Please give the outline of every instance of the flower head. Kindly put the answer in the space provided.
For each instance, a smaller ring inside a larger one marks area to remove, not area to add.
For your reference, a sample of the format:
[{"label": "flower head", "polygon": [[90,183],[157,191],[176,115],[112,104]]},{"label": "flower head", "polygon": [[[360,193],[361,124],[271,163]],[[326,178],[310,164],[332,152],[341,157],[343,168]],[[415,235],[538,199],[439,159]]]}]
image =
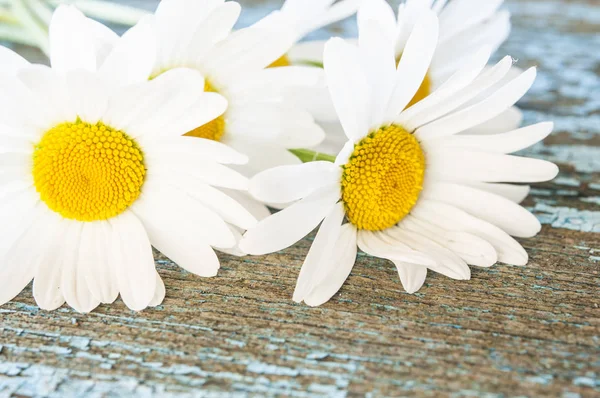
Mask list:
[{"label": "flower head", "polygon": [[512,59],[506,58],[488,70],[484,69],[490,56],[489,48],[474,53],[437,89],[415,105],[408,107],[430,69],[438,43],[438,18],[432,10],[425,9],[408,35],[401,59],[397,60],[396,41],[376,19],[359,18],[359,46],[336,39],[329,41],[325,48],[324,67],[333,102],[348,141],[334,162],[319,161],[297,166],[283,166],[258,174],[250,183],[250,192],[260,200],[294,204],[265,220],[246,233],[240,245],[247,253],[260,254],[278,251],[300,240],[322,222],[314,242],[302,267],[293,299],[317,306],[329,300],[340,288],[350,273],[356,258],[357,247],[369,254],[390,260],[396,265],[403,287],[411,294],[423,286],[428,269],[455,279],[470,279],[470,265],[488,268],[498,261],[518,265],[526,265],[529,255],[513,237],[532,237],[540,231],[541,226],[536,217],[517,204],[528,194],[529,187],[512,183],[528,183],[549,180],[556,176],[558,168],[550,162],[508,155],[541,141],[552,131],[552,123],[543,123],[494,135],[474,134],[471,128],[495,117],[516,103],[530,89],[537,71],[532,68],[511,79],[504,81],[512,66]]},{"label": "flower head", "polygon": [[0,244],[0,304],[9,301],[33,279],[33,294],[41,308],[50,310],[60,307],[65,301],[78,311],[88,312],[100,304],[113,302],[119,294],[130,309],[138,310],[161,303],[166,291],[155,269],[152,245],[188,271],[207,277],[216,275],[220,263],[212,247],[227,249],[235,246],[238,234],[231,226],[247,229],[257,221],[244,207],[216,187],[243,190],[247,188],[247,179],[227,166],[246,163],[248,157],[216,141],[184,137],[185,132],[219,118],[227,108],[227,100],[219,94],[204,92],[205,80],[196,71],[185,69],[171,70],[150,81],[156,58],[156,44],[144,39],[154,31],[153,17],[147,18],[119,38],[107,28],[86,18],[74,8],[62,5],[54,14],[50,28],[51,67],[31,65],[8,49],[0,47],[0,102],[0,220],[4,230]]}]

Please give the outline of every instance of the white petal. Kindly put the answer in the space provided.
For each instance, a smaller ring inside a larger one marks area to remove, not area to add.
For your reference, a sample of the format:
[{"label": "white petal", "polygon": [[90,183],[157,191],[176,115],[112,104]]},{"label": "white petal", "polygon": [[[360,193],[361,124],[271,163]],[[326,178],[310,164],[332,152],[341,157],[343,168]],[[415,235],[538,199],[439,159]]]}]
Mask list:
[{"label": "white petal", "polygon": [[263,143],[273,143],[286,148],[302,148],[315,146],[321,143],[325,137],[325,134],[319,125],[315,123],[314,118],[308,112],[301,109],[291,107],[291,104],[273,103],[247,103],[240,105],[232,105],[226,115],[226,124],[225,137],[229,134]]},{"label": "white petal", "polygon": [[545,122],[533,125],[505,133],[490,135],[458,135],[447,137],[442,137],[429,141],[427,144],[433,147],[453,147],[471,149],[478,151],[496,153],[513,153],[529,147],[543,140],[552,132],[554,124],[551,122]]},{"label": "white petal", "polygon": [[518,237],[532,237],[538,234],[541,229],[541,225],[537,218],[527,210],[515,203],[503,197],[488,192],[457,184],[440,182],[434,182],[426,186],[422,193],[422,197],[452,205],[457,208],[461,209],[474,216],[491,223],[499,227],[511,235]]},{"label": "white petal", "polygon": [[462,185],[466,185],[472,187],[499,195],[516,203],[520,203],[524,201],[530,193],[531,187],[527,185],[500,184],[496,183],[468,182],[461,182]]},{"label": "white petal", "polygon": [[358,235],[358,246],[363,252],[376,257],[397,261],[428,266],[436,266],[436,261],[426,253],[422,253],[414,250],[402,243],[397,241],[391,244],[387,241],[382,240],[382,235],[367,231],[360,231]]},{"label": "white petal", "polygon": [[325,46],[324,61],[324,67],[328,84],[333,102],[341,123],[348,138],[353,141],[358,141],[368,134],[370,118],[369,112],[371,100],[371,93],[367,78],[362,69],[357,47],[336,38],[329,41]]},{"label": "white petal", "polygon": [[21,231],[13,230],[12,233],[17,235],[16,240],[5,254],[0,256],[0,305],[4,304],[18,295],[27,285],[32,280],[39,265],[43,263],[44,257],[44,252],[48,244],[47,242],[52,235],[50,229],[47,224],[49,219],[45,217],[40,217],[40,207],[31,211],[36,215],[24,225]]},{"label": "white petal", "polygon": [[466,280],[470,279],[470,270],[467,264],[457,254],[424,235],[413,232],[408,232],[401,226],[392,228],[380,233],[380,239],[391,245],[397,244],[399,242],[406,245],[416,251],[425,253],[435,261],[435,265],[427,265],[427,268],[453,279],[462,280]]},{"label": "white petal", "polygon": [[[387,108],[392,94],[394,90],[394,84],[389,84],[396,79],[396,62],[393,35],[385,32],[381,25],[382,21],[374,20],[368,20],[362,21],[359,17],[359,47],[361,54],[361,59],[372,91],[369,129],[378,129],[385,119]],[[389,8],[384,1],[377,0],[373,3],[385,4]]]},{"label": "white petal", "polygon": [[287,149],[278,145],[274,145],[269,143],[257,142],[251,139],[226,134],[223,138],[222,142],[235,149],[249,156],[249,162],[239,167],[234,168],[244,176],[251,177],[263,171],[276,167],[284,165],[297,165],[302,163],[300,159],[294,155]]},{"label": "white petal", "polygon": [[54,215],[51,231],[51,237],[45,250],[43,258],[43,266],[38,266],[35,273],[35,277],[33,285],[33,295],[37,303],[41,309],[49,311],[55,310],[62,306],[65,302],[62,291],[61,281],[63,266],[63,252],[67,229],[69,224],[66,220]]},{"label": "white petal", "polygon": [[76,119],[77,113],[75,106],[72,105],[68,86],[63,75],[60,75],[50,68],[44,65],[33,65],[25,69],[20,70],[18,76],[21,81],[42,101],[45,107],[52,109],[53,118],[47,121],[53,126],[62,122]]},{"label": "white petal", "polygon": [[474,235],[464,232],[450,231],[427,222],[418,219],[412,216],[407,216],[402,222],[402,227],[408,230],[413,231],[427,237],[454,252],[470,265],[485,267],[489,267],[493,265],[497,262],[498,258],[497,254],[493,246],[488,242]]},{"label": "white petal", "polygon": [[156,41],[154,29],[154,22],[152,17],[146,17],[140,21],[137,25],[127,31],[116,43],[112,50],[108,55],[99,70],[100,74],[107,83],[113,88],[144,82],[149,78],[153,69],[156,58]]},{"label": "white petal", "polygon": [[481,124],[461,132],[460,135],[494,134],[499,134],[518,129],[523,121],[523,112],[518,109],[517,107],[513,106],[494,118],[487,121]]},{"label": "white petal", "polygon": [[154,260],[150,241],[142,223],[131,211],[127,211],[110,220],[112,228],[112,238],[113,251],[117,253],[115,260],[120,261],[114,263],[120,294],[126,306],[135,311],[140,311],[148,307],[154,297],[156,289],[156,274]]},{"label": "white petal", "polygon": [[80,261],[79,254],[83,223],[75,221],[68,221],[68,224],[64,239],[63,247],[61,249],[61,255],[62,259],[61,264],[61,277],[60,286],[62,294],[67,304],[77,311],[82,313],[86,313],[90,312],[100,304],[100,301],[93,297],[87,286],[85,279],[85,272]]},{"label": "white petal", "polygon": [[341,225],[345,215],[343,203],[337,203],[325,218],[320,227],[302,266],[295,289],[293,297],[294,301],[299,302],[303,301],[307,293],[311,291],[321,278],[320,272],[329,264],[338,258],[332,258],[333,251],[341,233]]},{"label": "white petal", "polygon": [[449,230],[463,231],[480,237],[492,244],[498,254],[498,260],[505,263],[516,265],[526,265],[528,260],[528,255],[521,245],[506,233],[499,228],[491,224],[472,216],[465,212],[450,205],[428,200],[422,200],[413,208],[412,213],[417,219],[425,221]]},{"label": "white petal", "polygon": [[162,279],[158,273],[156,275],[156,285],[155,292],[154,296],[152,300],[149,304],[149,307],[156,307],[160,305],[164,300],[166,294],[166,290],[165,285]]},{"label": "white petal", "polygon": [[117,299],[119,294],[118,281],[115,272],[115,267],[111,256],[112,244],[112,227],[108,222],[104,221],[84,224],[79,253],[79,263],[82,269],[87,286],[92,296],[102,303],[108,304],[112,303]]},{"label": "white petal", "polygon": [[[198,71],[183,68],[179,68],[164,73],[149,82],[132,85],[116,92],[116,94],[111,98],[108,111],[104,118],[105,123],[126,133],[135,138],[148,133],[176,133],[168,128],[170,123],[177,123],[179,118],[201,99],[199,94],[204,92],[204,79]],[[214,117],[204,121],[206,122],[212,120]],[[159,130],[166,127],[166,131]],[[199,124],[203,120],[197,120]]]},{"label": "white petal", "polygon": [[[226,2],[213,10],[208,16],[196,29],[192,36],[190,36],[190,42],[186,50],[181,51],[180,56],[184,62],[179,64],[189,64],[193,65],[197,64],[200,60],[204,59],[207,53],[214,45],[227,38],[230,33],[240,14],[241,8],[239,4],[235,2]],[[169,59],[168,62],[173,62],[177,65],[177,59]],[[166,24],[170,28],[172,24],[169,20]],[[189,14],[190,17],[197,19],[197,16]]]},{"label": "white petal", "polygon": [[70,103],[77,115],[84,123],[96,124],[104,115],[108,109],[109,99],[109,93],[103,81],[99,80],[96,74],[83,70],[70,71],[66,75],[66,83],[69,91]]},{"label": "white petal", "polygon": [[200,243],[204,242],[217,247],[228,248],[233,247],[236,243],[231,231],[223,219],[216,213],[198,201],[189,196],[187,192],[174,187],[162,185],[160,179],[149,174],[144,185],[142,195],[135,204],[135,211],[143,223],[149,222],[153,225],[171,224],[180,228],[181,232],[192,235]]},{"label": "white petal", "polygon": [[289,203],[307,196],[316,190],[325,186],[329,186],[337,184],[341,184],[341,168],[329,162],[322,161],[305,163],[300,165],[282,166],[271,169],[257,175],[250,181],[249,192],[256,198],[267,203]]},{"label": "white petal", "polygon": [[[443,91],[441,86],[439,90],[442,94],[432,94],[433,100],[423,99],[427,106],[418,104],[414,105],[424,108],[413,114],[412,107],[406,111],[410,113],[410,118],[403,119],[402,114],[400,117],[403,126],[411,131],[427,124],[457,109],[477,96],[504,78],[509,71],[512,65],[512,58],[507,56],[501,60],[498,64],[482,73],[469,84],[462,89],[458,89],[459,83],[450,85],[451,88]],[[457,80],[462,83],[462,79]],[[454,91],[456,87],[459,91]]]},{"label": "white petal", "polygon": [[340,187],[337,185],[329,187],[325,187],[285,209],[262,221],[254,228],[248,231],[240,243],[240,249],[249,254],[259,255],[276,252],[284,249],[296,243],[307,235],[329,214],[340,197]]},{"label": "white petal", "polygon": [[62,73],[74,70],[81,69],[92,71],[96,71],[96,55],[92,37],[85,21],[86,17],[79,11],[75,7],[62,5],[57,8],[53,15],[49,29],[50,51],[50,57],[52,68]]},{"label": "white petal", "polygon": [[427,149],[428,175],[433,178],[451,181],[509,182],[516,182],[521,183],[549,181],[555,178],[559,171],[558,167],[554,164],[543,160],[506,155],[480,152],[458,149],[444,149],[443,151],[431,149]]},{"label": "white petal", "polygon": [[215,162],[223,164],[246,164],[249,157],[241,153],[222,143],[212,140],[186,136],[181,137],[174,137],[166,138],[162,137],[152,138],[142,137],[139,141],[145,153],[156,153],[158,157],[162,153],[171,153],[173,154],[184,153],[201,158],[207,158]]},{"label": "white petal", "polygon": [[449,40],[455,35],[463,31],[484,21],[492,16],[502,4],[505,0],[489,0],[485,1],[473,0],[456,0],[451,2],[444,8],[440,14],[440,29],[444,36],[444,40]]},{"label": "white petal", "polygon": [[426,279],[427,273],[427,268],[423,266],[415,264],[410,263],[406,263],[398,261],[393,261],[398,271],[398,272],[402,285],[408,294],[413,294],[420,290],[424,283]]},{"label": "white petal", "polygon": [[298,43],[288,51],[287,56],[291,63],[295,65],[303,64],[320,65],[322,66],[325,45],[327,41],[325,40],[315,40],[313,41],[307,41]]},{"label": "white petal", "polygon": [[340,235],[336,243],[331,257],[332,261],[328,264],[324,264],[324,269],[320,270],[319,275],[311,290],[304,296],[304,302],[310,306],[318,306],[330,300],[339,290],[350,274],[355,262],[357,253],[357,231],[355,227],[350,224],[342,226]]},{"label": "white petal", "polygon": [[176,173],[154,173],[149,170],[149,175],[154,179],[157,185],[162,186],[171,186],[185,192],[190,196],[201,203],[220,216],[226,222],[244,229],[248,229],[256,225],[257,221],[244,207],[226,194],[188,175]]},{"label": "white petal", "polygon": [[215,186],[241,190],[246,190],[248,186],[248,179],[239,173],[225,166],[210,160],[206,160],[188,153],[173,153],[165,152],[157,154],[153,152],[145,154],[145,163],[148,170],[164,173],[182,173],[187,174],[207,184]]},{"label": "white petal", "polygon": [[18,71],[29,66],[29,62],[19,55],[13,51],[3,46],[0,46],[0,73],[6,75],[16,75]]},{"label": "white petal", "polygon": [[416,132],[417,137],[424,140],[439,136],[453,135],[478,125],[497,116],[512,106],[525,95],[534,82],[536,75],[536,68],[531,68],[498,90],[487,98],[476,104],[454,113],[418,129]]},{"label": "white petal", "polygon": [[427,11],[419,18],[402,54],[402,57],[398,65],[394,91],[387,109],[386,116],[386,121],[393,121],[405,108],[414,96],[418,89],[421,85],[426,75],[436,48],[438,39],[438,22],[437,18],[433,12]]},{"label": "white petal", "polygon": [[271,213],[267,206],[266,206],[252,197],[248,192],[232,190],[228,189],[220,188],[220,190],[239,203],[247,210],[253,215],[253,217],[260,221],[270,216]]},{"label": "white petal", "polygon": [[[386,35],[386,39],[395,39],[397,28],[396,17],[392,8],[385,0],[370,0],[368,1],[363,1],[358,11],[357,16],[359,28],[359,39],[363,33],[362,29],[370,21],[377,22]],[[395,52],[395,48],[391,49]]]},{"label": "white petal", "polygon": [[137,201],[131,208],[142,221],[153,246],[181,267],[190,272],[203,277],[212,277],[216,275],[220,266],[219,261],[211,247],[199,235],[197,230],[199,226],[192,222],[182,222],[178,219],[172,219],[167,212],[156,210],[146,205],[143,199]]}]

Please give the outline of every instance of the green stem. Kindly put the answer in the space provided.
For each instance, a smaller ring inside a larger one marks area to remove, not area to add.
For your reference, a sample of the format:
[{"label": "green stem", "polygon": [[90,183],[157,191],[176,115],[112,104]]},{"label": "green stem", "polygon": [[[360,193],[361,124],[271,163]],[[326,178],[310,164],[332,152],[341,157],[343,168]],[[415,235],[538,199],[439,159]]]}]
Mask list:
[{"label": "green stem", "polygon": [[300,159],[304,163],[316,161],[322,161],[335,162],[336,158],[335,156],[321,153],[314,151],[306,149],[290,149],[289,151]]}]

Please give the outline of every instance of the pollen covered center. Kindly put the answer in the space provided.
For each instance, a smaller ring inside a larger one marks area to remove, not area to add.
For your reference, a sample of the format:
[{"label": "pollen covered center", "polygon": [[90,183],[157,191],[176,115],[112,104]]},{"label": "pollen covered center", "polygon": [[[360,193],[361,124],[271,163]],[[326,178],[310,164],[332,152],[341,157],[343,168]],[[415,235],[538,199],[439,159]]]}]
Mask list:
[{"label": "pollen covered center", "polygon": [[124,133],[100,123],[90,124],[78,120],[73,123],[63,123],[47,131],[35,148],[33,163],[34,184],[41,198],[51,209],[66,218],[86,222],[105,220],[116,216],[124,211],[139,197],[146,173],[142,152],[135,141]]},{"label": "pollen covered center", "polygon": [[[217,118],[185,134],[185,136],[191,136],[200,138],[209,139],[215,141],[220,141],[224,135],[225,129],[225,119],[223,114]],[[206,79],[205,84],[205,92],[218,92]]]},{"label": "pollen covered center", "polygon": [[355,145],[354,151],[347,164],[343,166],[342,197],[349,221],[359,229],[374,231],[379,231],[392,227],[404,218],[416,204],[423,185],[425,169],[425,156],[416,138],[401,127],[393,125],[372,133]]}]

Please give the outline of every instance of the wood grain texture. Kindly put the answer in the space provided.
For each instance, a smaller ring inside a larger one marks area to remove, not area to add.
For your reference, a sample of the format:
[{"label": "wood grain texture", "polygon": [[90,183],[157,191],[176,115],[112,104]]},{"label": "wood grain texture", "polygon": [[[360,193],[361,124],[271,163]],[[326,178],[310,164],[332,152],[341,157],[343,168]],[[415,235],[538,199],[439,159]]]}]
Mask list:
[{"label": "wood grain texture", "polygon": [[[526,203],[546,225],[539,237],[522,241],[532,258],[528,267],[497,266],[490,269],[474,269],[472,281],[454,281],[433,273],[417,295],[403,293],[394,267],[386,261],[360,255],[351,277],[331,302],[316,310],[291,302],[296,276],[314,235],[282,253],[242,259],[221,256],[223,268],[216,279],[202,279],[185,272],[159,255],[156,263],[167,287],[167,298],[161,307],[139,313],[129,312],[119,300],[114,306],[102,306],[90,315],[81,315],[65,307],[53,313],[38,310],[29,288],[0,310],[0,397],[20,396],[53,397],[86,396],[370,396],[534,396],[585,397],[600,396],[600,135],[600,6],[596,0],[512,0],[507,3],[514,15],[514,33],[501,52],[513,55],[522,67],[539,64],[539,78],[530,94],[521,102],[528,123],[549,119],[557,122],[557,133],[526,153],[560,163],[562,173],[555,182],[537,185]],[[281,1],[246,1],[241,2],[248,8],[244,24],[279,5]],[[331,28],[338,33],[353,29],[349,23]]]}]

